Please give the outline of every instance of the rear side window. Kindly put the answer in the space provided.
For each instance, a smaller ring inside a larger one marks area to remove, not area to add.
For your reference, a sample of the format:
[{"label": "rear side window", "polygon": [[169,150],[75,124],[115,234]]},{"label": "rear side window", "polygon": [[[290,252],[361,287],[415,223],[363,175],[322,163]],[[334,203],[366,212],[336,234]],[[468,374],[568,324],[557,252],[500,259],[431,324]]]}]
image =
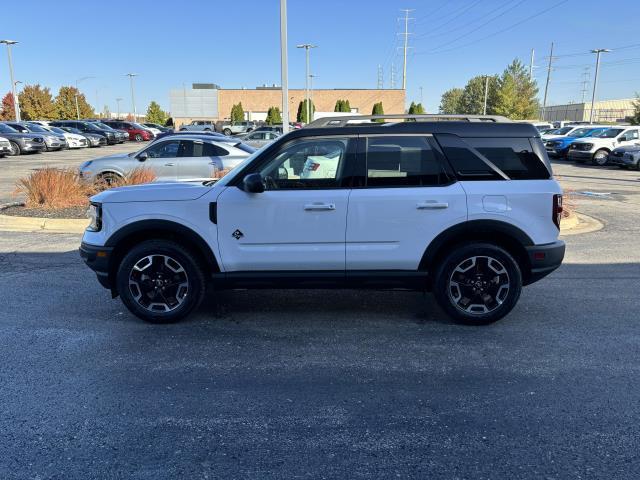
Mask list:
[{"label": "rear side window", "polygon": [[460,138],[454,135],[444,134],[436,135],[436,138],[453,169],[458,179],[467,181],[476,180],[503,180],[504,178],[500,173],[471,149],[469,145]]},{"label": "rear side window", "polygon": [[384,136],[367,138],[366,154],[367,186],[372,187],[432,186],[446,184],[450,181],[444,171],[440,159],[430,146],[426,137],[416,136]]}]

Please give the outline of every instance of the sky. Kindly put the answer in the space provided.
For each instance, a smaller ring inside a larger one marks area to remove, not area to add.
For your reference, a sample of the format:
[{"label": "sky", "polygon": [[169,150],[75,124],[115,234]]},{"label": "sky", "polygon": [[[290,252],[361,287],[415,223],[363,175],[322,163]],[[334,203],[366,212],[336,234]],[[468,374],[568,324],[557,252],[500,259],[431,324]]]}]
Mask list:
[{"label": "sky", "polygon": [[[529,66],[531,50],[535,49],[534,75],[543,94],[551,42],[555,43],[547,105],[581,101],[587,80],[585,97],[590,101],[595,62],[591,48],[611,48],[612,52],[603,54],[597,94],[598,99],[628,98],[640,91],[640,39],[638,27],[640,0],[622,0],[612,3],[589,0],[288,0],[289,88],[304,88],[304,52],[294,47],[304,42],[318,45],[311,52],[311,72],[315,75],[314,88],[377,88],[379,64],[382,68],[385,89],[390,87],[392,64],[396,72],[396,89],[402,85],[404,9],[409,9],[407,71],[407,101],[422,101],[428,112],[437,111],[441,94],[449,88],[461,87],[474,75],[499,73],[516,57]],[[142,113],[153,99],[169,110],[169,90],[196,82],[215,83],[224,88],[252,88],[264,84],[280,83],[279,0],[101,0],[31,0],[27,4],[2,0],[2,38],[21,42],[12,48],[15,80],[50,87],[54,95],[61,85],[71,85],[86,76],[78,85],[92,105],[117,111],[116,98],[121,98],[121,111],[132,111],[128,72],[136,73],[135,92],[137,110]],[[5,52],[0,53],[0,92],[10,90],[10,82]]]}]

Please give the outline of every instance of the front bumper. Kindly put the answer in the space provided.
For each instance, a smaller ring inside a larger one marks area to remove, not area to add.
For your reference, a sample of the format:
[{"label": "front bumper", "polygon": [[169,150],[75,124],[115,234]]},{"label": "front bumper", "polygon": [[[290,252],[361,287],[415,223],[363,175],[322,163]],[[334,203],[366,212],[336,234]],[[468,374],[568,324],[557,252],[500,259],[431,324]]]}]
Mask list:
[{"label": "front bumper", "polygon": [[636,166],[640,160],[637,159],[632,156],[625,155],[621,157],[620,156],[608,155],[608,163],[611,165],[625,166],[632,167]]},{"label": "front bumper", "polygon": [[531,267],[530,273],[525,282],[526,285],[533,283],[543,278],[551,273],[559,267],[563,260],[566,246],[564,241],[560,240],[549,244],[531,246],[526,248],[527,253]]},{"label": "front bumper", "polygon": [[11,153],[11,148],[10,144],[6,145],[2,144],[4,145],[0,145],[0,155],[7,155]]},{"label": "front bumper", "polygon": [[593,158],[593,153],[590,151],[585,151],[570,149],[568,152],[568,158],[573,160],[580,161],[589,161]]},{"label": "front bumper", "polygon": [[100,284],[105,288],[112,289],[111,281],[109,277],[110,263],[113,251],[113,247],[106,247],[93,245],[82,242],[79,251],[81,257],[84,261],[95,273]]},{"label": "front bumper", "polygon": [[44,142],[42,143],[22,142],[21,147],[22,151],[27,152],[39,152],[45,150],[46,146]]}]

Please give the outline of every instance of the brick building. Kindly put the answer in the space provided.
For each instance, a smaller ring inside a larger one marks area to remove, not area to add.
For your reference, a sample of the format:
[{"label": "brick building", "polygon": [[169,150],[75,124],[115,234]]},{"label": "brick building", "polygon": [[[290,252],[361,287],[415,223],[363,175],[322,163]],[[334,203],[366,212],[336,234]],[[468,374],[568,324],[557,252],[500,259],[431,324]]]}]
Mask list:
[{"label": "brick building", "polygon": [[[212,85],[193,84],[195,88],[170,90],[170,100],[171,114],[177,126],[196,120],[221,120],[228,119],[233,105],[241,102],[247,119],[263,121],[270,106],[281,107],[282,99],[281,89],[276,86],[251,89],[222,89]],[[400,89],[314,89],[311,93],[316,112],[333,112],[337,99],[349,100],[352,112],[370,115],[375,102],[382,102],[385,113],[405,113],[405,91]],[[305,89],[289,89],[290,120],[295,121],[299,102],[305,99]]]}]

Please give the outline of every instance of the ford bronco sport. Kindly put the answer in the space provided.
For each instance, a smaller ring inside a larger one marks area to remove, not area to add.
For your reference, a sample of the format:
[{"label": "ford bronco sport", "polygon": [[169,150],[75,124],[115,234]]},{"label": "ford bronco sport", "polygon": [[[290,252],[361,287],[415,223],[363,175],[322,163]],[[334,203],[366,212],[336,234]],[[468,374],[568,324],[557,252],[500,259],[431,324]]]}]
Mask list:
[{"label": "ford bronco sport", "polygon": [[254,288],[364,288],[432,291],[439,305],[452,319],[469,324],[485,324],[498,320],[514,308],[524,286],[533,283],[558,268],[564,256],[565,244],[558,239],[563,200],[537,129],[529,124],[515,123],[501,117],[417,115],[380,115],[321,119],[300,130],[290,132],[254,154],[221,179],[197,183],[160,183],[107,190],[91,198],[90,221],[79,250],[86,263],[95,271],[101,284],[121,299],[132,313],[149,322],[172,322],[187,316],[202,302],[209,282],[212,296],[217,289]]}]

